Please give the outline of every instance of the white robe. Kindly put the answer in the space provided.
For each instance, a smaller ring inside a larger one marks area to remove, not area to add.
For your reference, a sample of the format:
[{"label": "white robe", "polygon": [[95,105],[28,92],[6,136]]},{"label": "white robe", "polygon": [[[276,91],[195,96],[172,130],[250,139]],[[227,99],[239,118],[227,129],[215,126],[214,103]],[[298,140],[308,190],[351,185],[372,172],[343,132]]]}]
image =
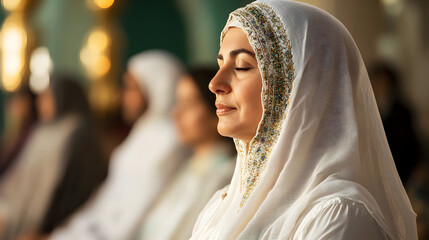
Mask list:
[{"label": "white robe", "polygon": [[[145,212],[152,206],[154,200],[162,190],[175,170],[180,159],[180,152],[172,126],[167,120],[144,121],[147,119],[141,119],[136,124],[130,134],[125,141],[112,155],[109,174],[105,182],[93,200],[75,216],[71,220],[67,225],[55,231],[50,239],[80,239],[84,240],[97,239],[132,239],[137,226]],[[158,161],[149,161],[154,159]]]},{"label": "white robe", "polygon": [[180,172],[163,194],[142,224],[140,236],[139,240],[148,240],[152,239],[161,240],[181,240],[189,239],[192,233],[192,229],[197,218],[200,212],[211,197],[218,189],[223,187],[230,182],[234,168],[234,162],[225,146],[218,145],[199,156],[193,156]]},{"label": "white robe", "polygon": [[14,166],[12,166],[0,181],[0,224],[1,228],[0,239],[14,239],[20,234],[30,231],[37,230],[41,223],[48,207],[57,184],[61,177],[66,163],[64,157],[68,141],[71,135],[77,126],[78,118],[71,115],[62,118],[52,123],[38,125],[35,129],[19,155],[18,155]]},{"label": "white robe", "polygon": [[57,240],[85,240],[100,239],[107,240],[134,239],[139,223],[175,172],[179,163],[185,158],[183,149],[179,146],[175,129],[170,116],[170,112],[173,105],[175,86],[183,71],[180,62],[170,54],[159,50],[150,50],[134,56],[129,62],[128,69],[137,79],[147,98],[148,108],[133,127],[130,134],[122,144],[116,149],[112,155],[107,179],[97,194],[88,205],[70,219],[66,225],[54,231],[50,239]]},{"label": "white robe", "polygon": [[255,136],[250,143],[235,139],[238,152],[237,165],[230,186],[215,195],[200,215],[193,231],[192,239],[351,239],[417,239],[416,218],[396,170],[385,135],[365,66],[353,39],[341,23],[324,11],[299,2],[282,0],[260,0],[233,12],[222,34],[222,39],[230,27],[239,27],[245,32],[254,51],[263,80],[262,99],[264,113]]}]

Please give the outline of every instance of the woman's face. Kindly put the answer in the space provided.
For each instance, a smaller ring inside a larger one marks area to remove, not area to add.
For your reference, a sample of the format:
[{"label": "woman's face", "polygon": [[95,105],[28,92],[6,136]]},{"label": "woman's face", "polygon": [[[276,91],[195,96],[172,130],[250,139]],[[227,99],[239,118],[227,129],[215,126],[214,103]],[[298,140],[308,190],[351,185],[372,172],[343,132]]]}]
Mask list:
[{"label": "woman's face", "polygon": [[195,83],[189,76],[186,76],[181,78],[177,85],[176,94],[176,104],[173,115],[178,131],[179,137],[181,142],[188,145],[195,146],[199,144],[204,144],[212,141],[219,137],[219,135],[216,130],[218,120],[215,114],[209,110],[202,97]]},{"label": "woman's face", "polygon": [[49,87],[38,95],[36,103],[38,113],[40,121],[45,122],[49,122],[54,120],[56,115],[56,105],[54,95],[51,87]]},{"label": "woman's face", "polygon": [[31,99],[29,96],[22,94],[17,94],[12,97],[8,103],[7,108],[8,115],[14,120],[12,121],[24,122],[30,119],[31,117],[31,103],[32,105]]},{"label": "woman's face", "polygon": [[133,124],[143,113],[146,107],[146,104],[144,96],[140,86],[139,85],[136,78],[130,73],[126,72],[123,77],[122,101],[122,112],[124,120],[129,124]]},{"label": "woman's face", "polygon": [[262,79],[253,50],[244,32],[238,28],[230,28],[225,35],[217,58],[218,60],[219,70],[216,75],[209,84],[209,89],[216,94],[216,100],[217,114],[219,118],[218,130],[221,135],[243,140],[249,142],[256,134],[257,128],[263,114],[263,110],[261,101]]}]

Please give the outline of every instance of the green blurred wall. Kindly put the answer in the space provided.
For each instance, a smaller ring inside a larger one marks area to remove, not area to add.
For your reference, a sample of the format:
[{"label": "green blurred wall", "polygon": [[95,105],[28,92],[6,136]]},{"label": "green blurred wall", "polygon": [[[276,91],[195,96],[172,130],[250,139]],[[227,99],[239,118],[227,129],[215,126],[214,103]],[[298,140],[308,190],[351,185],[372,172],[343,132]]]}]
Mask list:
[{"label": "green blurred wall", "polygon": [[86,0],[40,0],[39,4],[34,11],[33,19],[32,23],[36,31],[39,46],[46,46],[49,50],[54,63],[55,71],[64,71],[82,75],[82,69],[79,55],[83,40],[95,21],[95,16],[88,8],[86,4]]},{"label": "green blurred wall", "polygon": [[185,31],[185,26],[174,2],[170,0],[144,1],[140,0],[127,0],[118,13],[118,20],[125,36],[123,52],[123,69],[127,60],[132,56],[142,51],[150,49],[163,49],[172,52],[185,62],[187,61],[187,53]]},{"label": "green blurred wall", "polygon": [[[123,33],[121,47],[120,65],[121,73],[125,68],[127,59],[133,55],[145,50],[156,48],[170,51],[175,54],[188,65],[211,64],[216,64],[215,56],[219,47],[219,34],[225,23],[229,12],[249,2],[245,0],[158,0],[154,1],[144,0],[118,0],[114,2],[117,4],[113,17],[117,22]],[[37,45],[46,46],[49,50],[54,63],[55,71],[65,71],[84,77],[79,55],[84,39],[92,27],[96,24],[97,20],[95,13],[89,10],[85,0],[41,0],[35,8],[31,17],[31,23],[37,35]],[[4,93],[0,93],[0,130],[3,130],[4,110]],[[2,22],[5,16],[5,11],[0,11],[0,19]],[[120,76],[116,77],[119,83]]]}]

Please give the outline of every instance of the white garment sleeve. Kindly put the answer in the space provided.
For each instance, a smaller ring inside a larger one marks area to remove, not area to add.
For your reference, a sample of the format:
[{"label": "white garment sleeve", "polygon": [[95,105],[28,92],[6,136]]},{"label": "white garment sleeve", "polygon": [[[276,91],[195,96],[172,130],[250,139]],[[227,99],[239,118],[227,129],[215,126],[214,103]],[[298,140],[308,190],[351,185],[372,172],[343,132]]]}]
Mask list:
[{"label": "white garment sleeve", "polygon": [[[100,190],[91,204],[83,209],[73,216],[67,224],[60,228],[55,230],[49,239],[54,240],[122,240],[134,239],[137,232],[138,225],[143,217],[176,169],[175,167],[179,162],[181,155],[179,149],[175,144],[175,138],[164,135],[161,147],[152,151],[148,151],[149,147],[142,148],[146,144],[139,138],[133,140],[133,148],[127,148],[112,156],[111,164],[108,177]],[[161,141],[152,140],[154,144],[159,144]],[[149,160],[153,160],[152,164],[148,164]]]},{"label": "white garment sleeve", "polygon": [[[59,177],[62,173],[63,165],[59,155],[61,153],[61,147],[51,143],[52,148],[60,150],[52,150],[51,154],[47,154],[39,142],[44,141],[43,134],[34,133],[34,137],[30,140],[23,150],[22,154],[17,158],[15,164],[0,181],[0,216],[2,227],[2,233],[0,233],[0,239],[15,239],[16,235],[27,231],[31,231],[39,227],[45,213]],[[57,141],[62,143],[61,139]]]},{"label": "white garment sleeve", "polygon": [[299,225],[292,239],[302,239],[309,240],[316,239],[322,239],[326,240],[330,239],[335,240],[341,239],[354,240],[362,239],[369,240],[377,240],[388,239],[374,218],[363,204],[351,200],[339,198],[335,198],[317,205],[307,214]]},{"label": "white garment sleeve", "polygon": [[99,205],[103,198],[102,196],[106,194],[106,188],[104,183],[93,197],[90,199],[88,203],[76,213],[69,220],[65,225],[61,226],[53,231],[49,239],[60,240],[82,239],[89,240],[95,240],[99,238],[93,233],[95,224],[95,218],[97,211],[97,203]]}]

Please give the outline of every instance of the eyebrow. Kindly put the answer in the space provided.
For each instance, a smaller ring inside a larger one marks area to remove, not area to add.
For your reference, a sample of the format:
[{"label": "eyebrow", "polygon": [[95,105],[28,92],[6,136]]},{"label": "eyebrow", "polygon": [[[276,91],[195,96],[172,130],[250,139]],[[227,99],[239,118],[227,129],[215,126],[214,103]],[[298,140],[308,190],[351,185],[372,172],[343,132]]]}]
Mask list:
[{"label": "eyebrow", "polygon": [[[242,48],[240,49],[238,49],[230,51],[229,55],[232,57],[237,56],[239,54],[243,53],[248,54],[254,57],[255,55],[254,53],[246,49]],[[223,56],[222,54],[218,54],[216,59],[223,60]]]}]

